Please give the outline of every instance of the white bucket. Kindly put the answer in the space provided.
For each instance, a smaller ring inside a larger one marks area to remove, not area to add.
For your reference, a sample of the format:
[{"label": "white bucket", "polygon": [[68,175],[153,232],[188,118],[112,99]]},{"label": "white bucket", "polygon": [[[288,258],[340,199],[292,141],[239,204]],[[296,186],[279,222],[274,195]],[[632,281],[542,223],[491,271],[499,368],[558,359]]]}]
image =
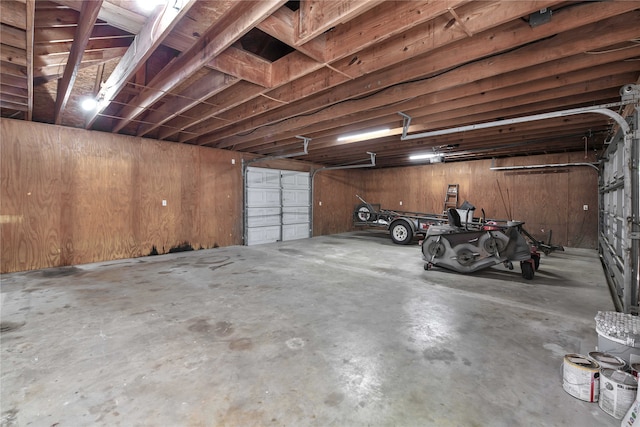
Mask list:
[{"label": "white bucket", "polygon": [[597,330],[598,340],[597,350],[621,358],[629,363],[629,364],[637,362],[640,357],[640,348],[631,345],[627,345],[627,343],[621,339],[619,339],[608,336]]},{"label": "white bucket", "polygon": [[601,369],[607,368],[616,370],[627,371],[628,366],[626,361],[622,358],[606,353],[593,351],[595,352],[589,352],[588,355],[591,359],[596,361],[600,365]]},{"label": "white bucket", "polygon": [[564,356],[563,367],[563,389],[572,396],[584,401],[590,402],[594,402],[598,401],[600,386],[599,380],[600,376],[600,365],[595,361],[590,359],[586,356],[578,354],[568,354]]},{"label": "white bucket", "polygon": [[635,400],[638,386],[638,380],[632,375],[622,371],[610,369],[602,369],[600,379],[600,390],[599,405],[602,410],[617,419],[622,419]]}]

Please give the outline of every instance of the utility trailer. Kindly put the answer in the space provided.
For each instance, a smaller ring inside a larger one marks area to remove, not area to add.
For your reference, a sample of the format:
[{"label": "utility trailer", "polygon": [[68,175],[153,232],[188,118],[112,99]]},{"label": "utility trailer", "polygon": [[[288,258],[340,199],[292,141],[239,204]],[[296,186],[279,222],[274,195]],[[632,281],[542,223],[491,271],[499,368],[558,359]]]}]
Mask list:
[{"label": "utility trailer", "polygon": [[371,204],[367,202],[359,196],[355,196],[362,202],[355,207],[353,218],[355,225],[359,226],[378,227],[383,227],[389,229],[391,240],[397,244],[408,244],[413,240],[414,236],[425,236],[429,227],[436,225],[443,225],[447,223],[448,219],[446,215],[438,214],[415,212],[399,211],[386,209],[382,209],[379,204]]}]

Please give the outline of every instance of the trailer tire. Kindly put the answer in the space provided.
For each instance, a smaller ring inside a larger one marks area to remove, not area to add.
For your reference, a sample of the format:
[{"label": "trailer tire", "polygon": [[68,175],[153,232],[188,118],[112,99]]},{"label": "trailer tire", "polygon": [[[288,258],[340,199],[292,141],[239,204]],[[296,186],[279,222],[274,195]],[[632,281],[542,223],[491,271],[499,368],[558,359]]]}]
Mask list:
[{"label": "trailer tire", "polygon": [[369,204],[363,203],[356,206],[354,213],[354,220],[360,222],[376,222],[377,218],[373,209]]},{"label": "trailer tire", "polygon": [[397,244],[408,244],[412,241],[413,237],[413,230],[410,224],[405,220],[399,220],[391,224],[390,231],[390,235],[393,242]]},{"label": "trailer tire", "polygon": [[523,278],[527,280],[532,280],[534,277],[535,273],[535,269],[533,265],[532,264],[531,260],[526,260],[528,261],[521,261],[521,269]]},{"label": "trailer tire", "polygon": [[532,258],[534,262],[535,270],[536,272],[539,268],[540,264],[540,256],[537,252],[536,254],[532,254]]}]

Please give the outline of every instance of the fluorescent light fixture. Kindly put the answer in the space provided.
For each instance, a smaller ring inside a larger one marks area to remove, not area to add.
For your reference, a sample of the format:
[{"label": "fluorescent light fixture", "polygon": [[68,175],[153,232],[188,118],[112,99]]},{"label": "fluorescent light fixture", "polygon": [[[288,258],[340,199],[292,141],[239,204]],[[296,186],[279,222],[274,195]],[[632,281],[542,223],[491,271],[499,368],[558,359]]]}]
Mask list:
[{"label": "fluorescent light fixture", "polygon": [[387,128],[380,129],[351,134],[344,135],[340,137],[336,140],[339,142],[352,141],[350,142],[357,141],[361,141],[375,138],[387,135],[390,129]]},{"label": "fluorescent light fixture", "polygon": [[81,108],[86,111],[92,111],[96,109],[98,105],[98,101],[94,98],[85,98],[81,103]]},{"label": "fluorescent light fixture", "polygon": [[439,155],[435,153],[425,153],[427,154],[422,154],[412,155],[408,158],[411,160],[418,160],[431,159]]}]

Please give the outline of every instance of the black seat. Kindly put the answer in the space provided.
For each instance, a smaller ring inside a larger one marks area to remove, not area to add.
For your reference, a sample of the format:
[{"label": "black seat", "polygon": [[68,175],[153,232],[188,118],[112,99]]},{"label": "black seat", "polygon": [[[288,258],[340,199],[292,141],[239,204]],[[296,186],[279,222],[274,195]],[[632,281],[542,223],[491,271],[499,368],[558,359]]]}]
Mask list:
[{"label": "black seat", "polygon": [[448,220],[450,225],[457,228],[462,228],[461,219],[459,214],[456,209],[452,208],[448,209],[447,214]]}]

